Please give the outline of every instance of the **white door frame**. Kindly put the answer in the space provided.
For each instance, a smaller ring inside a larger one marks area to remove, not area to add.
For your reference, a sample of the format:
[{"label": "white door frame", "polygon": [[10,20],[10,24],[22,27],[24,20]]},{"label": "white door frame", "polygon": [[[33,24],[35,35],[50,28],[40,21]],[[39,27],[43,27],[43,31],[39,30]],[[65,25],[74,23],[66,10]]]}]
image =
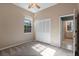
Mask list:
[{"label": "white door frame", "polygon": [[[63,37],[62,25],[62,22],[61,17],[72,16],[73,16],[73,21],[74,23],[75,24],[74,19],[75,19],[75,14],[67,14],[69,15],[64,15],[59,17],[60,25],[60,47],[62,47],[62,43]],[[75,47],[75,46],[74,43],[75,45],[75,40],[73,35],[73,47]],[[73,51],[74,53],[74,48]],[[75,25],[74,26],[74,27],[75,28]],[[74,31],[76,30],[74,29]],[[74,36],[74,33],[73,34]]]}]

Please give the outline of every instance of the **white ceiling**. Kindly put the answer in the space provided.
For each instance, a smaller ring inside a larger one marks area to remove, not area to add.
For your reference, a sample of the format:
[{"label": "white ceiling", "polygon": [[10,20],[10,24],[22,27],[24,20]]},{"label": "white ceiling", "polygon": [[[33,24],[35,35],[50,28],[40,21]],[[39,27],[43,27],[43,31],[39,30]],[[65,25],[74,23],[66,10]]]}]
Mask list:
[{"label": "white ceiling", "polygon": [[48,8],[48,7],[56,5],[56,3],[38,3],[40,7],[40,9],[35,8],[31,8],[29,9],[28,7],[29,3],[14,3],[15,5],[25,9],[33,13],[36,13],[43,10],[44,9]]}]

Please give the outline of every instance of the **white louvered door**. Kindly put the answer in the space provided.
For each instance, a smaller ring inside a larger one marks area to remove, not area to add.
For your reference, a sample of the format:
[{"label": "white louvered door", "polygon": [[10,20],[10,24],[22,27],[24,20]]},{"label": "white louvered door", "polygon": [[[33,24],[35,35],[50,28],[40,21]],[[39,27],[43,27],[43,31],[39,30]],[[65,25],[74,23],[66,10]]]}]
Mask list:
[{"label": "white louvered door", "polygon": [[47,18],[49,19],[44,19],[36,21],[35,24],[35,28],[36,36],[36,40],[39,41],[47,43],[49,43],[50,45],[51,41],[51,19]]}]

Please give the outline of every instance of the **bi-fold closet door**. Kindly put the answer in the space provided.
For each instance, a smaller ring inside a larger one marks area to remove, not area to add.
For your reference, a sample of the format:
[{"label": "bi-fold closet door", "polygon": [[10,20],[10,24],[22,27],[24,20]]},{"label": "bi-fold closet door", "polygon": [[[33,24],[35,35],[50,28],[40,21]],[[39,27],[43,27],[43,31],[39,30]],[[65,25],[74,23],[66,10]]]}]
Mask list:
[{"label": "bi-fold closet door", "polygon": [[35,22],[35,31],[36,33],[35,32],[36,36],[36,40],[39,41],[51,44],[51,19],[49,18],[45,18],[47,19],[43,19],[37,20]]}]

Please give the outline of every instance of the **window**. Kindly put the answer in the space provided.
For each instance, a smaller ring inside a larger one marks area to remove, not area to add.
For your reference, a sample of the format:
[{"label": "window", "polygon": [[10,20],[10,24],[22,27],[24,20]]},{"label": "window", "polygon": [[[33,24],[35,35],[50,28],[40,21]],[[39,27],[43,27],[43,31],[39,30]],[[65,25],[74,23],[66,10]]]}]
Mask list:
[{"label": "window", "polygon": [[31,32],[31,19],[26,17],[25,16],[24,23],[24,33]]},{"label": "window", "polygon": [[66,31],[69,32],[73,32],[73,20],[68,20],[70,21],[66,21]]}]

